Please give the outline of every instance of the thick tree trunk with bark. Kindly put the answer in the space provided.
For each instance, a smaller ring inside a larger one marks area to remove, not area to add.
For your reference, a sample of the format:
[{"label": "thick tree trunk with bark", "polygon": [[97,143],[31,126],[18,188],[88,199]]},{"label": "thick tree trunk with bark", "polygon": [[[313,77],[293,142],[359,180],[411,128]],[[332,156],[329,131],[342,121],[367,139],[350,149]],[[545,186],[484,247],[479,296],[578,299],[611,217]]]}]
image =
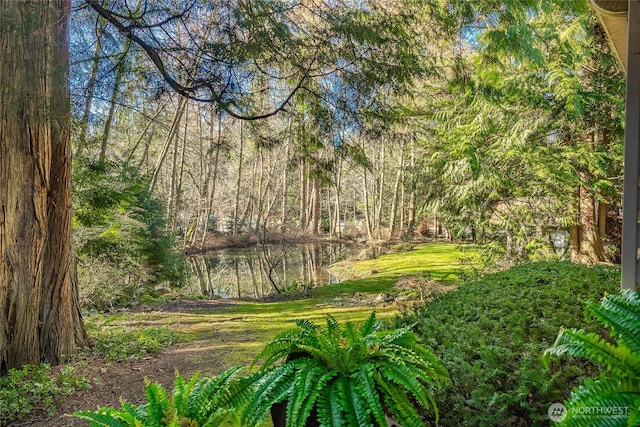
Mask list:
[{"label": "thick tree trunk with bark", "polygon": [[59,363],[74,353],[78,345],[89,344],[83,328],[77,297],[77,284],[73,279],[71,244],[72,223],[71,198],[70,112],[67,75],[68,69],[68,25],[69,1],[52,0],[36,2],[3,2],[0,17],[0,304],[0,371],[45,360],[53,364]]}]

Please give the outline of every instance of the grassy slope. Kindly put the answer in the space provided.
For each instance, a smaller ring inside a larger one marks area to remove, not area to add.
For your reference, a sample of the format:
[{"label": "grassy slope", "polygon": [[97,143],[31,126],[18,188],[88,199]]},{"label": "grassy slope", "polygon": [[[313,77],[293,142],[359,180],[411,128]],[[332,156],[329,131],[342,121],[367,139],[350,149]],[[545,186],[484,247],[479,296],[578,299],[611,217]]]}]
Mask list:
[{"label": "grassy slope", "polygon": [[[180,334],[182,340],[197,343],[202,349],[202,355],[211,350],[222,356],[225,366],[246,364],[278,333],[292,326],[291,321],[302,318],[323,323],[324,315],[330,313],[340,321],[362,321],[370,314],[372,307],[352,306],[337,306],[331,302],[337,298],[349,297],[358,291],[361,295],[388,292],[398,278],[408,275],[429,275],[434,279],[453,282],[462,259],[469,256],[469,252],[463,252],[458,246],[449,244],[426,244],[408,252],[384,255],[374,260],[341,263],[333,269],[337,276],[359,277],[338,284],[313,289],[309,298],[290,301],[272,302],[243,302],[195,312],[166,311],[134,312],[92,316],[88,321],[90,332],[97,334],[117,328],[124,330],[131,328],[162,326],[167,325],[172,330]],[[379,318],[389,317],[398,313],[395,305],[375,306]]]}]

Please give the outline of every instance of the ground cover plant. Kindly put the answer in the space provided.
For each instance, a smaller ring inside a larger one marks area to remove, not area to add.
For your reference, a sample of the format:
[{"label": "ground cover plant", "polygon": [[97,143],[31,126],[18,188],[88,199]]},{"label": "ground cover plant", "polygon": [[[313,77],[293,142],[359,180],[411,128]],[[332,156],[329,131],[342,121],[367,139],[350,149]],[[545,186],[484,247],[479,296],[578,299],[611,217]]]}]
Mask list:
[{"label": "ground cover plant", "polygon": [[103,356],[107,360],[123,360],[129,358],[138,358],[150,353],[158,353],[163,349],[180,341],[179,335],[165,326],[138,328],[114,327],[107,329],[101,329],[96,327],[92,324],[88,323],[88,332],[92,341],[92,346],[91,350],[95,354]]},{"label": "ground cover plant", "polygon": [[[566,413],[561,414],[562,426],[637,426],[640,422],[640,298],[637,292],[626,289],[621,294],[609,295],[599,304],[591,303],[587,306],[589,314],[609,329],[612,340],[604,338],[599,334],[580,329],[561,330],[554,346],[545,352],[544,361],[548,367],[550,359],[565,355],[584,358],[604,367],[609,372],[596,380],[588,379],[579,387],[573,390],[570,399],[566,403]],[[603,411],[597,413],[594,408]]]},{"label": "ground cover plant", "polygon": [[564,401],[572,388],[597,371],[594,365],[581,362],[556,364],[548,371],[542,364],[542,353],[553,344],[561,327],[580,327],[584,322],[584,302],[597,301],[606,293],[616,292],[619,285],[619,268],[610,266],[587,267],[566,262],[540,262],[518,266],[506,271],[488,275],[477,281],[460,286],[457,291],[450,292],[402,316],[401,324],[416,322],[414,331],[438,354],[450,374],[453,385],[436,394],[436,403],[440,410],[440,423],[444,426],[517,426],[548,425],[547,409],[552,403]]},{"label": "ground cover plant", "polygon": [[60,397],[68,395],[79,389],[89,387],[88,381],[80,375],[76,375],[72,366],[65,366],[57,375],[52,373],[51,366],[45,363],[38,365],[27,365],[20,369],[10,369],[7,375],[0,377],[0,427],[9,422],[22,418],[32,411],[51,413],[55,412],[56,405]]}]

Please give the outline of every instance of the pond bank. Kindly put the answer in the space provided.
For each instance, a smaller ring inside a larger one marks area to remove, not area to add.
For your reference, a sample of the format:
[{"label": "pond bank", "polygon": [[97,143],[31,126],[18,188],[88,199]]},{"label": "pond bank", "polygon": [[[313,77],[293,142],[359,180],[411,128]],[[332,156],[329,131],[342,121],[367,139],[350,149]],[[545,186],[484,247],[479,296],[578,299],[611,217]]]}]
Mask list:
[{"label": "pond bank", "polygon": [[452,244],[425,244],[407,252],[385,255],[369,261],[342,262],[339,267],[354,278],[336,285],[312,288],[307,295],[295,294],[287,295],[291,299],[269,301],[211,300],[196,300],[172,299],[163,304],[150,304],[114,313],[91,315],[86,319],[90,334],[94,337],[155,328],[166,328],[179,336],[181,342],[158,353],[118,361],[108,360],[96,355],[85,356],[73,362],[77,372],[90,380],[92,387],[64,397],[57,415],[35,414],[28,419],[11,424],[15,426],[85,426],[85,421],[63,415],[81,409],[94,409],[98,406],[119,406],[121,397],[134,404],[142,403],[144,399],[145,378],[171,388],[176,370],[185,378],[200,370],[204,376],[216,375],[232,366],[248,366],[261,349],[278,333],[291,327],[293,319],[306,319],[320,324],[327,313],[342,321],[363,321],[375,309],[379,319],[393,317],[398,313],[399,305],[392,299],[387,299],[385,295],[393,293],[393,285],[403,277],[418,276],[454,282],[462,259],[469,256],[469,252]]}]

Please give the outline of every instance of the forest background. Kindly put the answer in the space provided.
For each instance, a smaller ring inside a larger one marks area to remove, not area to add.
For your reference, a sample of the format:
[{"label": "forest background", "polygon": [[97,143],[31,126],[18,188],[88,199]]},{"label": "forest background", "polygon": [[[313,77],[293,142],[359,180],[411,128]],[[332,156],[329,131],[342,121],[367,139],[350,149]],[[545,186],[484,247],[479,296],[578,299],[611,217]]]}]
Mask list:
[{"label": "forest background", "polygon": [[[130,20],[162,56],[165,68],[191,85],[205,69],[219,89],[217,99],[200,102],[172,91],[143,47],[122,36],[123,32],[81,1],[73,6],[71,19],[70,69],[73,121],[75,243],[85,281],[98,286],[107,279],[132,286],[180,279],[180,263],[173,255],[174,243],[187,250],[202,250],[222,235],[232,244],[257,238],[329,237],[375,241],[413,238],[421,221],[421,233],[482,243],[491,259],[508,262],[565,257],[588,263],[618,260],[620,243],[620,210],[624,78],[586,1],[526,2],[369,2],[365,5],[274,2],[182,2],[173,7],[160,1],[154,9],[142,1],[134,11],[118,1],[107,6]],[[277,113],[255,120],[264,111]]]},{"label": "forest background", "polygon": [[[182,251],[204,250],[221,237],[231,242],[306,237],[352,238],[373,241],[414,238],[416,231],[482,243],[488,261],[512,262],[565,257],[588,264],[618,259],[623,119],[623,76],[586,1],[335,1],[109,1],[90,0],[73,2],[52,0],[49,4],[7,3],[0,14],[3,41],[0,60],[2,75],[3,136],[13,143],[2,145],[2,190],[3,212],[0,247],[5,255],[0,266],[0,307],[4,307],[0,339],[1,369],[43,359],[56,363],[86,341],[79,309],[97,302],[111,285],[120,292],[180,284],[186,267]],[[73,256],[71,260],[71,194],[73,198]],[[68,174],[69,157],[73,157],[73,192]],[[67,102],[67,80],[71,97],[71,129]]]}]

